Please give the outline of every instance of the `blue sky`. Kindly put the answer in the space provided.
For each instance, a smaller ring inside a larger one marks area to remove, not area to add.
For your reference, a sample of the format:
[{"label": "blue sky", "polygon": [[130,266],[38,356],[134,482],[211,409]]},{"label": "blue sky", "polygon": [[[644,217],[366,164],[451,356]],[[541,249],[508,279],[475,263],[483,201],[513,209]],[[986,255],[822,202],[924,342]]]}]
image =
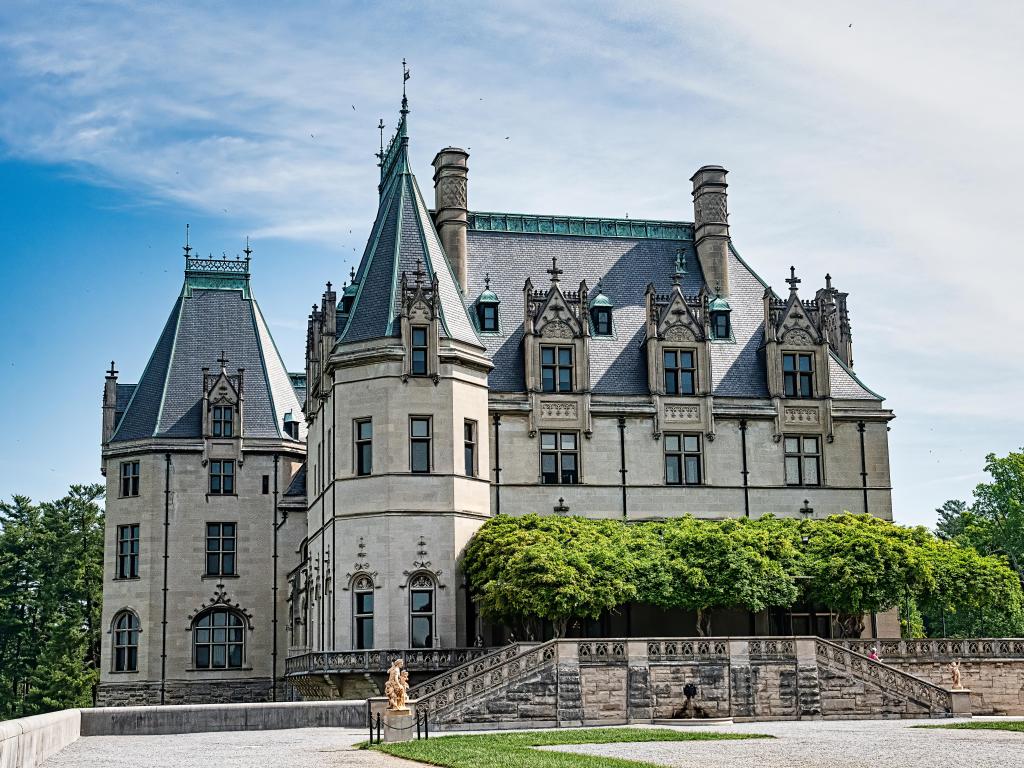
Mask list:
[{"label": "blue sky", "polygon": [[301,369],[306,313],[327,279],[340,284],[363,246],[375,207],[377,119],[394,126],[404,57],[409,60],[413,160],[422,185],[429,185],[432,154],[446,144],[470,148],[470,207],[490,210],[692,219],[688,177],[703,163],[728,167],[733,240],[748,262],[779,291],[791,263],[811,287],[828,271],[850,296],[856,370],[898,413],[890,434],[897,520],[930,524],[942,500],[966,496],[979,480],[985,452],[1005,453],[1023,445],[1021,263],[1015,228],[1022,206],[1024,112],[1017,99],[1024,68],[1022,6],[995,2],[968,10],[957,2],[629,3],[190,3],[187,12],[163,3],[36,3],[8,0],[0,8],[0,254],[6,291],[0,310],[0,397],[7,405],[6,434],[0,445],[0,493],[52,497],[71,483],[97,480],[102,373],[113,357],[127,382],[136,380],[180,288],[185,223],[198,252],[234,256],[252,236],[255,291],[289,368]]}]

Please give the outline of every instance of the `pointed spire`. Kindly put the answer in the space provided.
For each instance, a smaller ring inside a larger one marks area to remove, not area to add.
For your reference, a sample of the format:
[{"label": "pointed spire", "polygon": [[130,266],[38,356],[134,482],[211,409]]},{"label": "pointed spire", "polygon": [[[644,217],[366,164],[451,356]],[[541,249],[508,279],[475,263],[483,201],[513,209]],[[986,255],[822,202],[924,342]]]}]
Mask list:
[{"label": "pointed spire", "polygon": [[801,279],[797,278],[795,272],[795,266],[790,266],[791,273],[790,277],[786,281],[790,287],[790,291],[791,295],[795,295],[797,292],[797,286],[802,282]]},{"label": "pointed spire", "polygon": [[380,147],[379,152],[375,155],[378,159],[378,167],[381,167],[383,163],[384,153],[384,144],[383,139],[385,124],[381,117],[379,121],[378,129],[380,133]]},{"label": "pointed spire", "polygon": [[186,233],[185,244],[183,247],[185,257],[187,260],[190,256],[190,253],[192,249],[189,243],[189,232],[190,226],[187,222],[186,227]]}]

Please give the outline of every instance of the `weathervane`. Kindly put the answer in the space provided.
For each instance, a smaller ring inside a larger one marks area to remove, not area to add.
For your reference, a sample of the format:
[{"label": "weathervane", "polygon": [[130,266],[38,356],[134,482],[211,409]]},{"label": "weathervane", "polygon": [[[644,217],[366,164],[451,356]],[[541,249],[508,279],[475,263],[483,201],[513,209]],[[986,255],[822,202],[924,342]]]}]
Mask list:
[{"label": "weathervane", "polygon": [[380,134],[380,149],[376,156],[378,159],[378,167],[382,166],[384,155],[384,147],[383,140],[385,125],[382,117],[379,121],[378,127]]},{"label": "weathervane", "polygon": [[408,102],[406,92],[406,82],[410,79],[411,73],[407,65],[405,57],[402,61],[403,71],[403,87],[402,106],[401,113],[404,115],[408,113]]},{"label": "weathervane", "polygon": [[186,227],[186,241],[183,247],[185,254],[186,259],[190,258],[190,253],[192,249],[189,243],[189,225],[187,222]]}]

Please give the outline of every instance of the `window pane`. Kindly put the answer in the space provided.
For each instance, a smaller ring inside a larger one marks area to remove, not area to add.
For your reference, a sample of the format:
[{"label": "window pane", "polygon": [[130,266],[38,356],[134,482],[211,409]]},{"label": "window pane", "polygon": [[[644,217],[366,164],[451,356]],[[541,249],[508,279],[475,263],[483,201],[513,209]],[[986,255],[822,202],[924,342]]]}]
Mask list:
[{"label": "window pane", "polygon": [[578,483],[578,477],[577,458],[575,453],[566,453],[561,455],[562,473],[562,483],[573,484]]},{"label": "window pane", "polygon": [[467,421],[464,424],[464,439],[467,441],[473,441],[475,437],[475,426],[473,422]]},{"label": "window pane", "polygon": [[235,524],[231,523],[226,523],[222,525],[222,531],[224,536],[233,538],[235,533]]},{"label": "window pane", "polygon": [[412,622],[412,646],[415,648],[423,648],[432,647],[433,643],[432,632],[432,619],[429,617],[413,617]]},{"label": "window pane", "polygon": [[223,479],[223,491],[225,494],[229,494],[233,493],[233,478],[230,474],[226,474]]},{"label": "window pane", "polygon": [[215,668],[224,668],[226,665],[226,647],[223,645],[211,645],[212,655],[212,660],[211,665]]},{"label": "window pane", "polygon": [[411,611],[416,612],[424,612],[428,613],[432,612],[432,604],[433,590],[422,590],[411,592]]},{"label": "window pane", "polygon": [[546,368],[542,372],[542,388],[544,392],[553,392],[555,388],[554,369]]},{"label": "window pane", "polygon": [[695,394],[694,375],[692,371],[683,371],[681,375],[682,377],[682,382],[680,394]]},{"label": "window pane", "polygon": [[209,646],[196,646],[196,666],[199,668],[210,668],[210,651]]},{"label": "window pane", "polygon": [[678,380],[676,370],[665,370],[665,388],[667,394],[678,394]]},{"label": "window pane", "polygon": [[211,630],[207,628],[200,628],[195,630],[196,632],[196,643],[210,643],[210,634]]},{"label": "window pane", "polygon": [[424,440],[417,440],[412,443],[412,472],[429,472],[429,443]]},{"label": "window pane", "polygon": [[794,378],[794,374],[786,373],[784,376],[784,393],[785,397],[796,397],[796,384]]},{"label": "window pane", "polygon": [[559,384],[559,391],[565,392],[567,391],[571,391],[572,387],[571,378],[571,368],[558,368],[559,378],[558,376]]},{"label": "window pane", "polygon": [[681,461],[679,455],[670,455],[665,457],[666,467],[666,483],[672,485],[681,484]]},{"label": "window pane", "polygon": [[796,368],[794,355],[790,354],[783,354],[783,371],[794,371]]},{"label": "window pane", "polygon": [[475,473],[475,451],[473,445],[466,445],[464,451],[464,471],[467,476],[473,476]]},{"label": "window pane", "polygon": [[800,381],[801,397],[812,397],[812,382],[810,376],[803,376]]},{"label": "window pane", "polygon": [[426,373],[426,354],[424,350],[420,349],[414,349],[412,355],[412,373],[417,374],[422,374]]},{"label": "window pane", "polygon": [[367,440],[372,438],[372,421],[364,421],[358,423],[358,429],[359,439]]},{"label": "window pane", "polygon": [[217,627],[212,630],[213,638],[213,643],[225,643],[227,640],[227,629],[224,627]]},{"label": "window pane", "polygon": [[542,482],[547,483],[557,483],[556,454],[550,453],[543,453],[541,459]]},{"label": "window pane", "polygon": [[219,493],[221,489],[221,480],[220,475],[215,474],[210,476],[210,489],[212,493]]},{"label": "window pane", "polygon": [[677,353],[674,351],[664,351],[664,368],[673,368],[677,367],[676,360],[677,362]]},{"label": "window pane", "polygon": [[681,352],[681,363],[680,367],[685,368],[694,368],[694,357],[693,353],[688,351]]},{"label": "window pane", "polygon": [[223,464],[223,471],[224,475],[228,476],[233,474],[234,465],[234,461],[224,461]]},{"label": "window pane", "polygon": [[206,570],[207,574],[217,574],[219,571],[219,555],[211,553],[207,555],[206,566]]},{"label": "window pane", "polygon": [[412,419],[411,424],[411,433],[413,437],[425,437],[429,436],[429,420],[417,418],[418,419]]},{"label": "window pane", "polygon": [[367,649],[373,647],[373,618],[359,618],[357,621],[357,649]]},{"label": "window pane", "polygon": [[803,441],[804,452],[807,453],[814,454],[818,452],[818,442],[817,438],[811,437],[806,437]]},{"label": "window pane", "polygon": [[687,456],[685,459],[686,483],[689,484],[700,484],[700,465],[699,458],[695,456]]},{"label": "window pane", "polygon": [[238,668],[242,666],[242,646],[239,644],[234,644],[230,646],[229,667]]},{"label": "window pane", "polygon": [[807,485],[815,485],[819,484],[818,461],[816,457],[804,458],[803,470],[804,468],[804,483]]},{"label": "window pane", "polygon": [[799,438],[794,438],[787,437],[785,440],[785,453],[799,453],[800,447],[800,442]]},{"label": "window pane", "polygon": [[373,612],[373,593],[357,593],[356,597],[357,599],[357,613],[364,614],[368,614]]},{"label": "window pane", "polygon": [[799,360],[800,370],[803,371],[808,372],[812,370],[811,364],[812,360],[811,356],[807,355],[800,355]]},{"label": "window pane", "polygon": [[796,457],[787,456],[785,460],[785,477],[787,485],[800,485],[800,459]]},{"label": "window pane", "polygon": [[686,435],[684,438],[684,450],[687,452],[699,452],[700,448],[699,443],[699,436],[695,435]]},{"label": "window pane", "polygon": [[427,345],[427,333],[425,328],[421,327],[414,327],[412,330],[412,342],[413,346],[420,347]]},{"label": "window pane", "polygon": [[227,553],[223,555],[222,566],[222,571],[224,575],[234,575],[235,571],[234,566],[234,553]]},{"label": "window pane", "polygon": [[665,434],[665,450],[671,452],[678,452],[680,449],[680,436],[677,434]]},{"label": "window pane", "polygon": [[558,348],[558,356],[559,364],[563,366],[572,364],[572,352],[571,348]]},{"label": "window pane", "polygon": [[554,348],[550,347],[542,347],[542,364],[554,364],[555,356],[555,352]]},{"label": "window pane", "polygon": [[576,450],[576,433],[561,433],[560,440],[562,450]]},{"label": "window pane", "polygon": [[543,449],[552,450],[556,448],[556,433],[544,432],[541,435],[541,446]]}]

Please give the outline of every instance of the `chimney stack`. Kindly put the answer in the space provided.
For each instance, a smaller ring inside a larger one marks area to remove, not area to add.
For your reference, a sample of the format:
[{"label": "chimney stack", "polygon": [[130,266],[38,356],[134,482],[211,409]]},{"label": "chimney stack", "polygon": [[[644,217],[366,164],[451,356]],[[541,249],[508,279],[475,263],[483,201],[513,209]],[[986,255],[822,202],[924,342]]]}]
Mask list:
[{"label": "chimney stack", "polygon": [[465,292],[467,285],[468,254],[467,247],[468,210],[467,206],[468,166],[468,153],[461,148],[448,147],[438,152],[434,159],[435,223],[444,250],[461,290]]},{"label": "chimney stack", "polygon": [[695,244],[699,260],[709,291],[719,291],[724,297],[729,294],[728,260],[730,239],[728,221],[726,170],[719,166],[702,166],[691,178],[693,185]]}]

